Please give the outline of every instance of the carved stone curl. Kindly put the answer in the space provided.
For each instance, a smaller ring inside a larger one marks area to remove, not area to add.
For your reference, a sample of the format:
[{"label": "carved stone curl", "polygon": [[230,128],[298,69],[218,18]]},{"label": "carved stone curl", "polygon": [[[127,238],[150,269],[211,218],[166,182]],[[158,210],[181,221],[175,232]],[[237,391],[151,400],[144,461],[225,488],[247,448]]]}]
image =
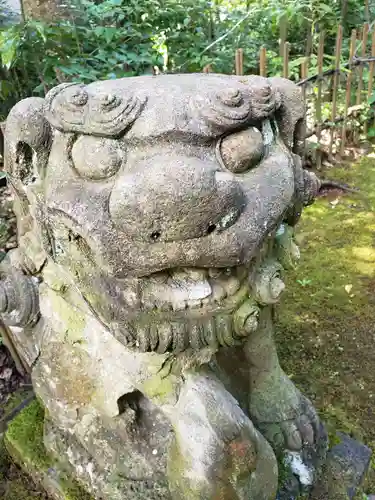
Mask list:
[{"label": "carved stone curl", "polygon": [[39,318],[38,283],[38,279],[31,276],[25,276],[21,271],[14,268],[9,268],[6,273],[0,271],[0,313],[5,323],[9,326],[23,327],[34,324]]}]

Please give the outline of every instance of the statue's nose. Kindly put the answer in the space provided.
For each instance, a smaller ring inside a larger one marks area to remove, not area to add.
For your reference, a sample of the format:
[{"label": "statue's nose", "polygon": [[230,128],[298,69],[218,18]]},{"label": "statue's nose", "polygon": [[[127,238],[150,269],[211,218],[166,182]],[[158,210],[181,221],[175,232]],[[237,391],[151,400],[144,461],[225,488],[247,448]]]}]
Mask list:
[{"label": "statue's nose", "polygon": [[119,230],[131,237],[152,243],[158,241],[172,241],[196,238],[223,230],[235,222],[244,206],[246,200],[234,174],[218,171],[216,164],[189,157],[168,157],[162,156],[143,160],[129,173],[124,173],[119,176],[110,197],[109,208],[112,221]]}]

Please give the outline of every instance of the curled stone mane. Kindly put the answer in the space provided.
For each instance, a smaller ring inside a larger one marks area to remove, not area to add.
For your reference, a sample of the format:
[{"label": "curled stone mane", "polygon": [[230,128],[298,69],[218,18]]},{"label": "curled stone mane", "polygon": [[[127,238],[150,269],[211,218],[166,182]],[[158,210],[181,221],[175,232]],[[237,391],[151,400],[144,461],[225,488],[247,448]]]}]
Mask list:
[{"label": "curled stone mane", "polygon": [[59,130],[69,129],[74,132],[81,132],[83,128],[86,134],[108,137],[117,136],[126,130],[139,116],[147,100],[131,93],[119,95],[115,93],[104,92],[92,94],[87,86],[74,84],[63,84],[51,90],[46,96],[45,114],[51,124]]}]

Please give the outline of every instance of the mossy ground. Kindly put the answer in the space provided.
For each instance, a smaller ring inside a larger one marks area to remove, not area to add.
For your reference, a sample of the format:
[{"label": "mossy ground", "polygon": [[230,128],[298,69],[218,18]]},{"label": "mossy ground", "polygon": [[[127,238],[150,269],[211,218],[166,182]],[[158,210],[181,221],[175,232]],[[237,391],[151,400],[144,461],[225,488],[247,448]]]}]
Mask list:
[{"label": "mossy ground", "polygon": [[[19,413],[10,423],[6,435],[5,442],[9,453],[15,461],[25,469],[30,475],[38,480],[42,479],[48,468],[54,466],[54,461],[46,452],[43,441],[44,409],[37,400],[35,400]],[[34,498],[47,498],[42,491],[34,487],[30,493],[30,478],[19,472],[12,478],[8,478],[5,493],[4,500],[28,500]],[[64,476],[60,476],[60,486],[66,500],[91,500],[91,496],[83,490],[81,486],[76,482],[69,479]],[[0,446],[0,474],[2,462],[9,468],[9,457],[6,453],[6,450]]]},{"label": "mossy ground", "polygon": [[[36,485],[32,479],[13,462],[5,446],[4,440],[0,439],[0,498],[4,500],[29,500],[38,498],[40,500],[47,499],[47,495]],[[4,409],[4,415],[8,415],[14,409],[31,393],[26,389],[20,389],[11,395]],[[20,440],[25,439],[26,449],[30,449],[31,445],[31,439],[35,432],[35,430],[39,430],[37,424],[37,429],[33,425],[25,429],[22,427],[19,437]],[[27,414],[35,416],[30,409],[26,409]]]},{"label": "mossy ground", "polygon": [[[281,362],[287,373],[312,400],[326,423],[332,437],[335,430],[341,430],[364,442],[375,451],[375,216],[375,158],[368,157],[353,165],[330,170],[326,177],[360,188],[360,193],[353,195],[332,193],[318,199],[314,205],[306,209],[297,230],[297,240],[301,249],[301,261],[296,271],[288,273],[286,277],[287,291],[278,313],[277,339]],[[372,467],[363,491],[375,493],[375,467]]]},{"label": "mossy ground", "polygon": [[13,450],[17,453],[19,452],[27,465],[31,464],[39,470],[43,470],[48,468],[50,462],[46,455],[43,440],[44,411],[36,399],[31,403],[10,422],[6,435],[6,441]]}]

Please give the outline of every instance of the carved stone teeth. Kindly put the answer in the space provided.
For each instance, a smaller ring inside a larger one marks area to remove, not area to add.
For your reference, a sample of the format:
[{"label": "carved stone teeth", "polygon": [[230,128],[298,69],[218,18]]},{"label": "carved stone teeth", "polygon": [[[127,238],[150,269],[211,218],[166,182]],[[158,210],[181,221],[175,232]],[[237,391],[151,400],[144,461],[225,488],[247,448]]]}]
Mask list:
[{"label": "carved stone teeth", "polygon": [[201,332],[201,328],[198,322],[197,324],[192,324],[190,330],[190,344],[193,350],[198,350],[202,348]]},{"label": "carved stone teeth", "polygon": [[141,352],[146,352],[150,350],[150,328],[151,327],[147,326],[145,327],[139,328],[137,334],[137,346]]},{"label": "carved stone teeth", "polygon": [[212,317],[211,320],[207,321],[204,326],[204,334],[206,342],[206,346],[207,345],[211,347],[216,348],[218,347],[218,343],[216,335],[215,321]]},{"label": "carved stone teeth", "polygon": [[239,290],[240,286],[240,282],[236,277],[232,276],[226,280],[220,281],[221,286],[222,285],[226,292],[227,296],[231,296],[233,295]]},{"label": "carved stone teeth", "polygon": [[173,337],[172,328],[171,324],[165,322],[158,325],[158,344],[156,352],[160,354],[164,354],[169,348],[171,346]]},{"label": "carved stone teeth", "polygon": [[215,301],[215,302],[219,302],[224,299],[227,295],[226,291],[222,285],[216,282],[212,282],[211,285],[212,290],[211,299]]},{"label": "carved stone teeth", "polygon": [[187,327],[185,323],[177,323],[177,322],[172,324],[172,332],[173,341],[172,348],[173,352],[177,353],[182,352],[186,349],[189,343],[188,336],[189,338]]},{"label": "carved stone teeth", "polygon": [[217,340],[220,346],[226,346],[225,335],[225,323],[222,323],[222,317],[218,316],[214,318],[215,324],[215,331]]},{"label": "carved stone teeth", "polygon": [[155,351],[157,350],[158,342],[159,342],[158,325],[154,324],[151,324],[150,327],[149,335],[150,341],[150,349],[151,351]]}]

